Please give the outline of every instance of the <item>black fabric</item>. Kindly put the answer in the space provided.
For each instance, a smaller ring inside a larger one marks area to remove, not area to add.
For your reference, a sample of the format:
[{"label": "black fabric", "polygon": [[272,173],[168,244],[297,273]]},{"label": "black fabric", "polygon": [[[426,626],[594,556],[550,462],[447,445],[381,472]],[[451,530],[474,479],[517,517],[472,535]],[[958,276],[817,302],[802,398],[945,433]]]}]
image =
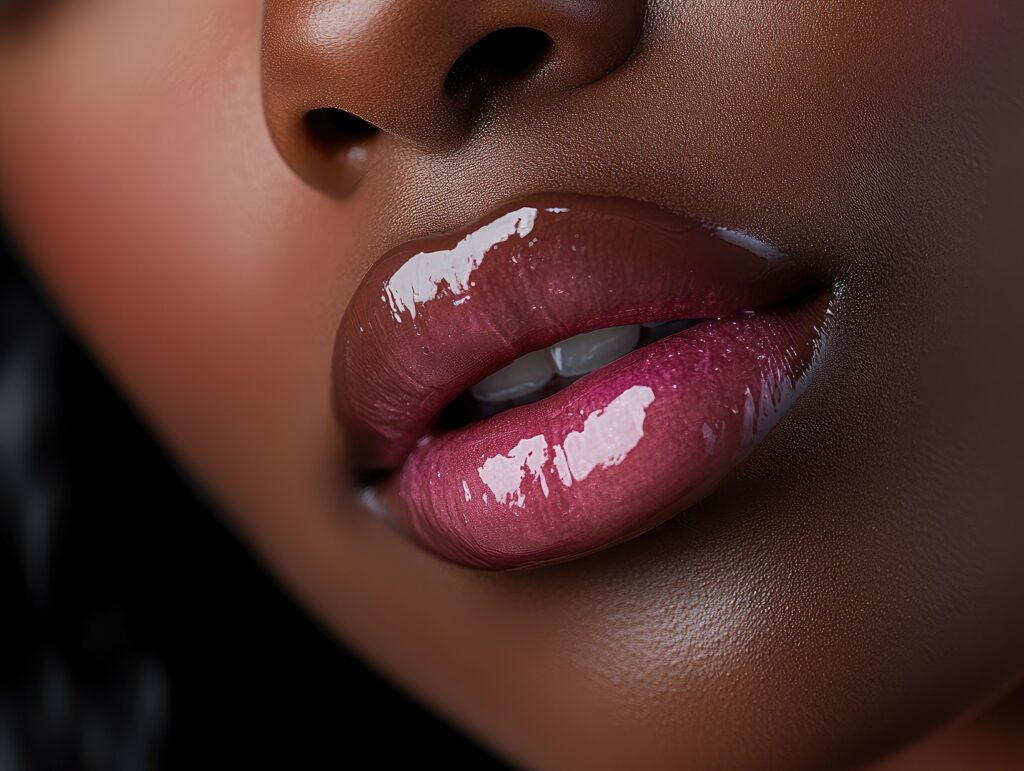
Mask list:
[{"label": "black fabric", "polygon": [[369,672],[299,611],[183,481],[167,458],[65,330],[0,242],[0,609],[3,613],[0,670],[0,769],[293,768],[339,768],[402,764],[416,758],[431,764],[498,767],[494,760]]}]

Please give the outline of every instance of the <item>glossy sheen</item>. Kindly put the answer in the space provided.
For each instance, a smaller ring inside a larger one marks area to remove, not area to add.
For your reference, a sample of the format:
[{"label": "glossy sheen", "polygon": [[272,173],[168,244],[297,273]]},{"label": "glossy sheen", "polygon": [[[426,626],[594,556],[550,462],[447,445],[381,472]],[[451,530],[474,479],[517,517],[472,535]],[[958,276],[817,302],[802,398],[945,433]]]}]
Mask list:
[{"label": "glossy sheen", "polygon": [[[336,405],[343,422],[360,437],[367,467],[402,468],[384,496],[409,528],[424,543],[450,559],[482,567],[509,568],[579,556],[647,529],[706,493],[774,423],[800,389],[823,317],[820,304],[757,314],[789,297],[805,284],[770,246],[630,201],[562,195],[512,203],[463,233],[402,247],[382,260],[364,281],[342,323],[338,338]],[[675,318],[724,318],[661,340],[594,372],[547,399],[441,435],[431,434],[438,412],[472,384],[526,352],[592,329]]]},{"label": "glossy sheen", "polygon": [[490,568],[512,568],[580,555],[643,531],[700,499],[772,428],[803,388],[823,315],[821,303],[784,314],[767,313],[750,320],[712,322],[652,344],[596,372],[542,402],[510,410],[465,429],[423,439],[403,466],[397,485],[388,498],[420,540],[453,560]]},{"label": "glossy sheen", "polygon": [[647,205],[621,199],[561,195],[537,197],[503,207],[466,231],[410,243],[389,253],[370,270],[348,307],[338,331],[335,356],[335,407],[345,427],[353,432],[358,465],[367,468],[394,468],[430,428],[438,413],[460,393],[521,356],[586,331],[625,324],[735,315],[785,299],[805,284],[767,244],[757,253],[722,237],[722,232]]}]

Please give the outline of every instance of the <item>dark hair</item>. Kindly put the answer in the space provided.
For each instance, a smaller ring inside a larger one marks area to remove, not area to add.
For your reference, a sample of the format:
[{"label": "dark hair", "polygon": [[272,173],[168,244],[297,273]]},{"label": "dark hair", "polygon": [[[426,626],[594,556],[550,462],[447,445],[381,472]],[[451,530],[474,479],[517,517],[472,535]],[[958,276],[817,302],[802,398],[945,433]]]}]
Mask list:
[{"label": "dark hair", "polygon": [[405,758],[410,743],[393,740],[415,731],[417,748],[426,756],[481,767],[495,762],[366,670],[296,608],[191,489],[58,320],[11,253],[0,228],[0,586],[5,629],[0,698],[0,768],[123,769],[267,765],[307,768],[334,764],[353,753],[386,762]]}]

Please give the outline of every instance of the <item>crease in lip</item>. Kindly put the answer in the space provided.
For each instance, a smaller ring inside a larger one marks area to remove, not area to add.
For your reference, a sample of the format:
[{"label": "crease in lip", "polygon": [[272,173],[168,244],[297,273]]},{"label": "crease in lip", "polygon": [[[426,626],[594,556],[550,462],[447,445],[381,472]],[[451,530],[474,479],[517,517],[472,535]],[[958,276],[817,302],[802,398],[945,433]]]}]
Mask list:
[{"label": "crease in lip", "polygon": [[[822,332],[812,318],[821,309],[772,311],[808,289],[812,282],[794,272],[777,249],[747,234],[683,218],[635,201],[548,195],[506,206],[460,235],[421,239],[386,254],[368,273],[341,322],[335,353],[335,410],[363,455],[354,459],[357,467],[371,473],[401,468],[384,481],[375,500],[421,542],[450,559],[483,567],[511,568],[583,555],[654,526],[677,501],[705,493],[782,415],[805,384]],[[523,354],[593,328],[700,316],[711,320],[648,345],[590,373],[543,400],[504,411],[475,424],[436,434],[437,420],[445,406],[479,380]],[[696,479],[661,490],[653,476],[670,474],[672,468],[650,454],[651,441],[662,446],[665,455],[694,466]],[[671,377],[681,377],[678,362],[702,370],[709,393],[680,399]],[[665,425],[673,421],[696,430],[691,447],[666,435]],[[741,385],[717,373],[731,367],[750,381],[744,401]],[[702,419],[700,411],[730,410],[722,419]],[[717,349],[747,348],[735,361]],[[646,502],[641,512],[628,496],[629,491]],[[551,518],[578,519],[575,530]],[[581,500],[603,512],[595,520]]]}]

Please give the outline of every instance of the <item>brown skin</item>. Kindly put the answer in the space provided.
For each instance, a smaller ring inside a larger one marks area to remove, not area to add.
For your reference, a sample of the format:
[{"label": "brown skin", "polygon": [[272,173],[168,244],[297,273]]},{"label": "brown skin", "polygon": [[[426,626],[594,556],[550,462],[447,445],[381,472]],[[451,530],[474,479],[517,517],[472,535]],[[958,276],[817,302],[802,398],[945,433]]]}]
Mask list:
[{"label": "brown skin", "polygon": [[[592,2],[593,16],[563,18],[584,3],[271,0],[263,33],[267,117],[261,107],[261,10],[249,0],[73,0],[0,37],[0,196],[41,278],[128,396],[296,598],[361,655],[506,758],[538,768],[840,768],[890,756],[886,768],[933,767],[939,755],[954,768],[1004,767],[1022,757],[1020,709],[993,708],[1024,676],[1024,532],[1017,489],[1024,367],[1019,363],[1024,137],[1024,13],[1017,2],[818,3],[651,0],[646,9],[622,0]],[[419,549],[357,505],[346,473],[345,442],[331,416],[328,388],[334,330],[364,271],[387,249],[410,238],[463,225],[510,197],[550,189],[631,196],[743,230],[813,259],[842,289],[831,353],[806,395],[752,457],[710,499],[643,537],[585,559],[528,573],[484,573],[450,565]],[[520,84],[487,77],[477,90],[446,94],[440,87],[450,62],[483,34],[507,26],[537,27],[552,37],[560,58]],[[321,105],[348,109],[383,129],[375,138],[327,153],[299,131],[304,111]]]}]

